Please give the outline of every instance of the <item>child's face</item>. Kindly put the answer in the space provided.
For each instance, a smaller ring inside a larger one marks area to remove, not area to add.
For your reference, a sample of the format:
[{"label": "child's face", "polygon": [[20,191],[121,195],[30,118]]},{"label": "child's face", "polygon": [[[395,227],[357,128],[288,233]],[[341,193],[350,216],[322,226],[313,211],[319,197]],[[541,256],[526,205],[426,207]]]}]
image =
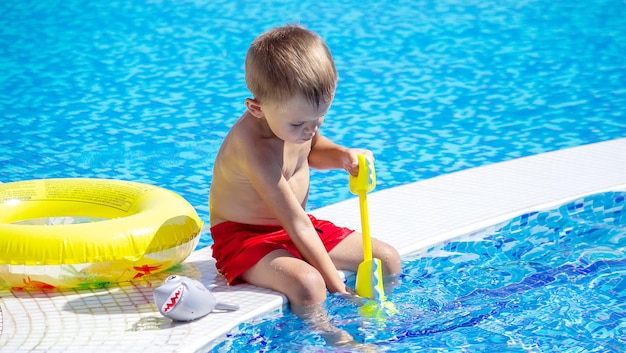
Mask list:
[{"label": "child's face", "polygon": [[266,120],[270,128],[275,135],[281,139],[288,142],[300,144],[311,140],[315,135],[323,122],[326,113],[330,105],[326,104],[320,105],[318,109],[304,99],[294,98],[283,104],[274,104],[262,105],[262,109]]}]

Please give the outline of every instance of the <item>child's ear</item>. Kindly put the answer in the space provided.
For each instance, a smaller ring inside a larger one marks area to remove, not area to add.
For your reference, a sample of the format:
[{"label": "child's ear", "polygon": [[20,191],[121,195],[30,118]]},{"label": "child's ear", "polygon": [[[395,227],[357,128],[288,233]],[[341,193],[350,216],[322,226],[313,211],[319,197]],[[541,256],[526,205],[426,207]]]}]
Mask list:
[{"label": "child's ear", "polygon": [[263,114],[262,108],[259,103],[256,99],[248,98],[245,100],[245,104],[248,110],[254,116],[258,118],[260,118],[264,117],[264,112]]}]

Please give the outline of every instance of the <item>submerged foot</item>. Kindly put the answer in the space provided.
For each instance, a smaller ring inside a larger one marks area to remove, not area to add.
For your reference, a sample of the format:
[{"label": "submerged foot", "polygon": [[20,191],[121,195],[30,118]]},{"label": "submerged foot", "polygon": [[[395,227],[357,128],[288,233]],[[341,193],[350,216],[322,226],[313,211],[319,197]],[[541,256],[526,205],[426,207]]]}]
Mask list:
[{"label": "submerged foot", "polygon": [[297,316],[308,324],[313,329],[319,332],[321,337],[325,340],[328,345],[337,346],[342,346],[358,344],[350,334],[344,330],[335,327],[331,323],[327,313],[322,303],[305,306],[291,306],[291,311]]},{"label": "submerged foot", "polygon": [[336,330],[320,332],[320,336],[325,340],[328,345],[337,346],[356,345],[358,344],[354,339],[349,333],[345,331],[340,329],[336,329]]},{"label": "submerged foot", "polygon": [[347,332],[338,328],[337,330],[330,332],[323,332],[320,334],[327,344],[331,346],[340,347],[346,347],[351,352],[358,352],[373,353],[378,351],[375,345],[369,344],[360,343],[354,340],[354,338]]}]

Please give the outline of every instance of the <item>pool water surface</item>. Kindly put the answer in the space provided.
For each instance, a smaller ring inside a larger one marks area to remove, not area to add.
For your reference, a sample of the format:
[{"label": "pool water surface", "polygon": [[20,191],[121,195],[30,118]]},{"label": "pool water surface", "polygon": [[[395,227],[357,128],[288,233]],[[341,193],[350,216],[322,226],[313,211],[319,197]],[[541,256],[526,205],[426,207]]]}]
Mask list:
[{"label": "pool water surface", "polygon": [[[567,1],[377,1],[371,0],[330,2],[304,1],[108,1],[102,2],[25,0],[0,3],[0,182],[45,178],[82,177],[123,179],[158,185],[179,193],[197,209],[200,217],[208,223],[208,195],[214,158],[225,134],[244,109],[243,100],[249,96],[243,78],[243,61],[249,43],[264,30],[287,23],[300,23],[324,36],[334,56],[340,78],[336,97],[321,131],[342,145],[365,147],[375,151],[379,190],[499,161],[626,136],[626,61],[626,6],[621,0]],[[351,197],[342,171],[314,172],[308,208],[316,209]],[[211,242],[207,234],[200,246]]]}]

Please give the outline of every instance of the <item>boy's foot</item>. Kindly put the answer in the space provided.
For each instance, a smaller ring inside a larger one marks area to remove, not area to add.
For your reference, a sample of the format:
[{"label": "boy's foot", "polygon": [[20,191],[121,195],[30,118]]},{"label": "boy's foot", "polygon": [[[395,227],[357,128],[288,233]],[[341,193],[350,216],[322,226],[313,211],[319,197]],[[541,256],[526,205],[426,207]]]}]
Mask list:
[{"label": "boy's foot", "polygon": [[325,340],[328,345],[335,346],[341,346],[357,344],[357,343],[354,339],[349,333],[345,331],[340,329],[336,329],[336,330],[320,332],[321,337]]}]

